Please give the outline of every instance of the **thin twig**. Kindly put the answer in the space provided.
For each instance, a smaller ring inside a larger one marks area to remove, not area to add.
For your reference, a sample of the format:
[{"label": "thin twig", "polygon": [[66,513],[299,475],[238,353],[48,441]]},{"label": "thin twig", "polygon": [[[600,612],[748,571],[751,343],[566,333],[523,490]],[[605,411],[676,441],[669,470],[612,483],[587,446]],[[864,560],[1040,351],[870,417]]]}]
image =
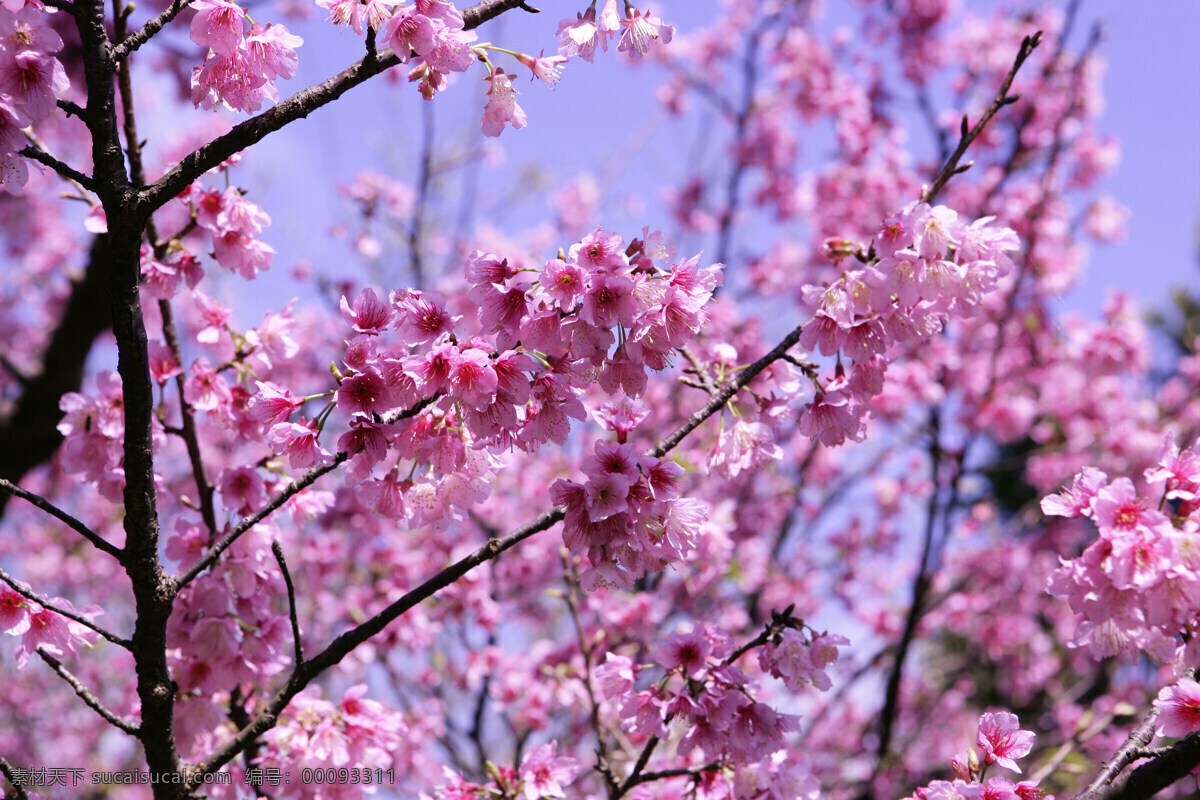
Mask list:
[{"label": "thin twig", "polygon": [[77,183],[89,191],[96,192],[96,183],[92,178],[73,168],[42,150],[28,144],[18,152],[18,154],[42,164],[48,167],[63,178]]},{"label": "thin twig", "polygon": [[272,551],[285,581],[288,599],[290,620],[294,642],[294,659],[297,667],[304,663],[303,649],[298,618],[294,585],[284,558],[282,548],[278,540],[273,540],[271,547]]},{"label": "thin twig", "polygon": [[588,640],[584,629],[578,596],[578,577],[570,563],[565,549],[562,553],[562,561],[564,568],[564,582],[568,585],[563,597],[567,604],[583,660],[583,673],[582,678],[590,709],[590,723],[597,738],[597,760],[596,769],[605,781],[610,797],[617,790],[618,784],[609,764],[608,744],[602,729],[600,717],[600,704],[595,692],[591,666],[594,655],[594,647]]},{"label": "thin twig", "polygon": [[122,558],[122,551],[93,531],[85,524],[38,495],[23,489],[7,480],[0,478],[0,490],[25,500],[41,510],[61,521],[86,539],[98,549],[120,562]]},{"label": "thin twig", "polygon": [[614,800],[622,797],[631,789],[642,782],[642,771],[648,763],[654,751],[661,740],[656,736],[652,736],[645,744],[632,770],[613,796]]},{"label": "thin twig", "polygon": [[1009,96],[1008,92],[1019,69],[1041,41],[1041,30],[1030,36],[1026,36],[1023,40],[1013,65],[1002,84],[993,101],[975,126],[967,130],[967,119],[964,114],[959,144],[937,175],[932,184],[922,191],[921,202],[930,203],[934,200],[951,177],[969,167],[972,161],[959,168],[959,161],[993,116],[1002,108],[1015,102],[1020,99],[1020,95]]},{"label": "thin twig", "polygon": [[[257,511],[246,517],[226,535],[209,549],[195,564],[176,579],[176,591],[183,588],[217,560],[223,552],[255,525],[262,521],[284,505],[286,501],[314,483],[321,477],[337,468],[351,456],[347,452],[337,452],[329,463],[312,469],[299,479],[291,483],[279,494]],[[439,395],[433,395],[407,409],[389,415],[384,419],[387,424],[418,414],[436,400]]]},{"label": "thin twig", "polygon": [[0,755],[0,771],[13,787],[13,796],[14,800],[28,800],[28,795],[23,787],[23,783],[17,775],[17,771],[26,772],[12,766],[13,765]]},{"label": "thin twig", "polygon": [[106,707],[81,681],[62,665],[60,661],[40,646],[35,651],[49,667],[71,686],[79,698],[110,724],[131,736],[137,736],[139,732],[138,726],[120,717]]},{"label": "thin twig", "polygon": [[44,608],[52,611],[87,628],[107,640],[128,650],[131,649],[131,642],[117,636],[77,613],[62,608],[35,594],[0,567],[0,581],[2,581],[19,594]]},{"label": "thin twig", "polygon": [[[214,503],[214,488],[205,471],[194,415],[194,408],[185,395],[186,377],[182,372],[174,378],[179,398],[181,423],[178,434],[184,441],[192,471],[193,480],[197,488],[201,516],[208,530],[210,543],[216,534],[217,527]],[[179,363],[183,363],[182,353],[173,316],[173,311],[170,301],[163,299],[158,302],[162,324],[162,332],[168,348]]]},{"label": "thin twig", "polygon": [[766,355],[742,369],[733,380],[726,384],[683,423],[656,445],[643,454],[660,458],[675,447],[692,431],[725,405],[730,399],[768,366],[785,355],[787,351],[799,341],[801,327],[797,326]]},{"label": "thin twig", "polygon": [[[256,143],[275,131],[335,101],[346,92],[401,62],[393,51],[386,50],[373,55],[368,54],[345,70],[321,83],[304,89],[263,112],[236,125],[227,133],[214,139],[186,156],[154,184],[139,191],[144,213],[148,215],[174,197],[194,180],[230,157]],[[462,11],[464,29],[469,30],[507,11],[525,6],[521,0],[486,0]]]},{"label": "thin twig", "polygon": [[[1141,723],[1131,731],[1125,741],[1110,759],[1106,761],[1093,779],[1084,790],[1076,795],[1074,800],[1097,800],[1115,797],[1113,786],[1118,777],[1128,766],[1141,758],[1141,751],[1153,740],[1159,711],[1158,706],[1152,706],[1146,714]],[[1184,672],[1185,677],[1194,678],[1196,670],[1190,669]],[[1120,795],[1125,798],[1134,795]]]},{"label": "thin twig", "polygon": [[110,58],[114,64],[124,61],[130,54],[144,44],[170,22],[183,10],[190,6],[194,0],[175,0],[172,5],[157,16],[149,20],[138,30],[113,47],[110,54]]},{"label": "thin twig", "polygon": [[285,504],[288,500],[313,484],[319,478],[335,469],[350,457],[347,453],[339,452],[328,463],[312,469],[298,480],[294,481],[257,511],[246,517],[228,533],[218,541],[194,564],[177,578],[176,589],[182,589],[214,563],[221,555],[227,549],[249,530]]}]

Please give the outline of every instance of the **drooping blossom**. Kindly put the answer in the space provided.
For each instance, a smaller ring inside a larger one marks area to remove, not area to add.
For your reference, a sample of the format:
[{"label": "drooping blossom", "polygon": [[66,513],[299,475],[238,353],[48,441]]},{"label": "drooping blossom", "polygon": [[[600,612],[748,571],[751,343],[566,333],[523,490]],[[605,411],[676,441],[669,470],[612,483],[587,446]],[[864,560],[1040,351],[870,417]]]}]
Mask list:
[{"label": "drooping blossom", "polygon": [[489,85],[487,94],[488,100],[484,110],[481,125],[485,136],[496,137],[500,135],[506,123],[510,124],[516,129],[524,128],[528,121],[526,114],[515,101],[516,92],[512,85],[511,77],[499,68],[494,68],[485,79]]}]

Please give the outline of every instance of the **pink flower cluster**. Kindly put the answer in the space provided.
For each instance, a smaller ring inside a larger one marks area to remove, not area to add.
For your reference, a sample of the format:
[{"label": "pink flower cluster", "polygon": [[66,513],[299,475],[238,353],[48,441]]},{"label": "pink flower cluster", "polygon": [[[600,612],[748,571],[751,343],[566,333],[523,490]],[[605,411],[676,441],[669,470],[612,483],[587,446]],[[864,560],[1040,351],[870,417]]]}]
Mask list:
[{"label": "pink flower cluster", "polygon": [[477,58],[470,44],[478,38],[474,32],[464,30],[464,21],[460,12],[448,0],[416,0],[413,6],[404,6],[395,10],[385,25],[381,43],[394,51],[403,64],[415,56],[420,62],[410,71],[409,80],[418,83],[418,88],[424,98],[429,100],[448,86],[449,73],[466,71]]},{"label": "pink flower cluster", "polygon": [[853,254],[866,265],[861,269],[848,269],[831,286],[804,286],[803,297],[815,310],[813,319],[804,325],[800,345],[825,356],[844,354],[854,362],[848,376],[840,362],[835,375],[799,413],[799,431],[830,446],[862,438],[870,399],[882,391],[889,345],[936,333],[948,316],[969,317],[998,280],[1012,270],[1008,252],[1018,249],[1017,236],[1011,229],[990,225],[991,217],[967,224],[950,208],[916,203],[887,219],[868,249],[842,242],[835,243],[834,255]]},{"label": "pink flower cluster", "polygon": [[[694,752],[706,762],[725,761],[742,767],[759,764],[756,781],[796,782],[800,776],[772,759],[784,746],[784,734],[798,730],[798,716],[778,712],[754,698],[753,685],[748,675],[732,663],[735,656],[730,640],[720,632],[700,625],[692,630],[672,634],[654,653],[656,664],[636,664],[631,658],[607,652],[605,662],[592,670],[605,697],[613,704],[626,729],[640,738],[668,738],[673,730],[681,734],[675,751],[685,758]],[[648,686],[641,673],[666,671]],[[765,797],[773,797],[767,786],[754,786]]]},{"label": "pink flower cluster", "polygon": [[85,481],[95,483],[105,497],[115,502],[121,502],[124,485],[123,450],[122,444],[124,429],[124,402],[121,378],[116,372],[105,371],[98,374],[95,380],[96,390],[94,394],[71,392],[60,397],[59,408],[64,414],[56,429],[65,437],[62,454],[62,465],[68,472],[82,474]]},{"label": "pink flower cluster", "polygon": [[294,49],[303,44],[303,39],[292,34],[282,25],[269,23],[265,26],[250,23],[244,10],[231,0],[197,0],[192,7],[196,12],[190,27],[191,40],[210,49],[203,66],[194,67],[191,82],[192,103],[196,106],[211,110],[220,102],[230,109],[252,113],[258,111],[266,100],[278,101],[279,94],[274,82],[280,78],[289,79],[295,75],[299,63]]},{"label": "pink flower cluster", "polygon": [[[66,598],[56,597],[42,604],[30,599],[6,583],[0,582],[0,631],[21,638],[14,649],[18,668],[24,667],[31,655],[40,650],[59,658],[78,653],[80,645],[91,646],[98,640],[98,635],[88,627],[57,612],[53,608],[60,608],[69,613],[78,613],[82,618],[90,620],[104,612],[98,606],[89,606],[78,612]],[[28,591],[28,586],[17,584],[23,591]]]},{"label": "pink flower cluster", "polygon": [[[566,443],[571,419],[586,419],[580,395],[595,383],[611,395],[639,396],[646,388],[646,370],[667,367],[673,350],[692,338],[706,319],[704,308],[721,278],[719,267],[699,267],[695,258],[666,266],[645,252],[644,238],[627,242],[598,228],[572,247],[567,258],[548,261],[535,282],[527,282],[507,260],[477,250],[466,264],[472,299],[478,309],[473,329],[448,312],[442,295],[414,290],[394,291],[386,302],[371,288],[342,303],[343,318],[356,335],[348,343],[333,402],[350,415],[350,430],[339,439],[337,447],[351,457],[347,476],[374,510],[418,524],[442,524],[487,495],[496,462],[489,450],[514,447],[531,452],[545,442]],[[682,470],[673,463],[638,457],[628,445],[598,445],[587,488],[581,485],[569,539],[612,560],[619,552],[627,568],[647,568],[680,558],[704,518],[698,503],[676,501],[675,482]],[[273,450],[301,468],[324,462],[330,456],[318,444],[320,425],[289,420],[300,404],[285,391],[262,382],[247,408],[268,429],[266,438]],[[386,421],[387,412],[428,404],[423,412]],[[636,528],[637,541],[615,538],[624,525]],[[615,425],[631,426],[634,412],[623,412]],[[400,469],[408,461],[424,469]],[[563,502],[572,492],[562,484]]]},{"label": "pink flower cluster", "polygon": [[1045,514],[1093,520],[1100,536],[1077,558],[1065,562],[1050,578],[1049,593],[1067,598],[1072,610],[1082,617],[1072,645],[1088,646],[1095,659],[1142,650],[1161,661],[1195,665],[1200,662],[1200,645],[1196,644],[1200,604],[1200,459],[1193,450],[1180,451],[1170,435],[1161,446],[1157,466],[1144,471],[1149,490],[1140,493],[1131,480],[1123,477],[1110,482],[1105,474],[1093,468],[1083,469],[1069,489],[1041,500]]},{"label": "pink flower cluster", "polygon": [[[283,580],[269,548],[273,528],[261,523],[235,543],[228,555],[183,590],[168,629],[168,646],[172,672],[184,693],[196,691],[206,697],[240,683],[261,680],[282,671],[291,657],[289,619],[279,605],[284,595]],[[204,529],[180,519],[166,542],[166,555],[183,567],[191,566],[210,545]]]},{"label": "pink flower cluster", "polygon": [[765,671],[781,679],[789,690],[795,692],[810,686],[826,692],[833,685],[825,671],[838,657],[838,648],[851,644],[846,637],[825,632],[806,637],[801,629],[787,627],[769,641],[759,652],[759,664]]},{"label": "pink flower cluster", "polygon": [[63,65],[53,56],[64,48],[62,39],[45,21],[46,10],[40,3],[7,2],[0,6],[0,181],[11,193],[19,190],[28,181],[28,167],[18,152],[26,146],[23,129],[50,116],[56,109],[57,98],[70,87]]},{"label": "pink flower cluster", "polygon": [[[245,199],[241,191],[234,187],[218,190],[191,185],[177,197],[178,207],[185,208],[198,231],[210,237],[212,255],[221,266],[250,280],[269,268],[275,256],[274,248],[258,238],[272,220],[260,206]],[[166,256],[159,260],[147,246],[142,251],[142,274],[149,294],[158,299],[169,299],[175,295],[182,280],[193,290],[204,275],[202,265],[187,244],[176,241]]]},{"label": "pink flower cluster", "polygon": [[431,797],[422,793],[421,800],[489,800],[496,797],[509,797],[521,800],[539,800],[543,798],[565,798],[564,789],[574,781],[579,771],[579,763],[574,758],[557,755],[557,741],[552,741],[538,747],[526,755],[518,768],[488,764],[491,779],[485,785],[469,782],[448,768],[444,768],[447,782],[437,787]]},{"label": "pink flower cluster", "polygon": [[954,781],[937,780],[915,791],[907,800],[1044,800],[1053,800],[1036,781],[1015,781],[995,775],[984,782],[989,766],[996,764],[1020,773],[1016,760],[1031,753],[1035,733],[1020,729],[1018,717],[1009,711],[984,713],[980,718],[976,740],[979,753],[974,750],[953,756],[952,764],[957,777]]},{"label": "pink flower cluster", "polygon": [[618,51],[627,53],[631,58],[639,59],[657,47],[671,42],[675,29],[659,19],[624,2],[624,18],[618,15],[617,0],[606,0],[597,17],[594,1],[585,12],[578,14],[576,20],[564,19],[558,25],[559,51],[560,55],[568,58],[578,56],[589,62],[593,61],[597,47],[607,52],[609,40],[620,32]]},{"label": "pink flower cluster", "polygon": [[670,564],[684,560],[707,519],[707,505],[700,501],[678,497],[678,482],[685,470],[673,461],[638,455],[632,445],[598,441],[593,455],[584,462],[582,469],[588,480],[583,484],[561,479],[550,486],[551,500],[566,509],[563,540],[571,552],[586,552],[589,565],[580,577],[589,588],[599,585],[629,588],[642,573],[660,571]]},{"label": "pink flower cluster", "polygon": [[319,690],[309,688],[295,698],[276,726],[263,735],[263,748],[255,763],[265,774],[270,770],[286,777],[287,796],[310,800],[358,800],[368,793],[375,794],[375,785],[351,781],[304,782],[299,779],[304,769],[355,768],[368,771],[394,769],[394,752],[402,748],[407,727],[401,714],[366,696],[367,685],[359,684],[346,690],[339,705],[319,697]]}]

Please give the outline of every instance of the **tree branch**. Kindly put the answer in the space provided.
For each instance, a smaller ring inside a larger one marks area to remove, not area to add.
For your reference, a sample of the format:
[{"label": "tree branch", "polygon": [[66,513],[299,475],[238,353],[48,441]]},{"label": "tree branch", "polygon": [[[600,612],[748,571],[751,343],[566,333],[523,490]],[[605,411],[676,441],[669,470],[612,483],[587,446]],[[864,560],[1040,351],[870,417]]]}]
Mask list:
[{"label": "tree branch", "polygon": [[[1177,743],[1180,755],[1172,758],[1163,769],[1166,774],[1181,766],[1177,759],[1185,761],[1191,757],[1191,766],[1151,791],[1146,788],[1154,785],[1155,776],[1146,774],[1144,768],[1158,763],[1157,759],[1149,765],[1143,765],[1120,782],[1116,780],[1126,767],[1143,757],[1142,751],[1154,738],[1156,721],[1159,714],[1159,707],[1151,707],[1139,725],[1132,730],[1125,741],[1112,757],[1103,764],[1101,769],[1084,790],[1075,796],[1074,800],[1130,800],[1136,798],[1147,797],[1187,773],[1200,762],[1200,735],[1196,733]],[[1184,672],[1185,677],[1194,678],[1196,670],[1190,669]]]},{"label": "tree branch", "polygon": [[221,555],[226,550],[252,527],[283,506],[286,501],[314,483],[319,478],[335,469],[350,457],[347,453],[339,452],[333,458],[330,463],[314,468],[299,479],[293,482],[261,508],[243,520],[213,546],[193,565],[176,579],[177,588],[182,589],[216,561]]},{"label": "tree branch", "polygon": [[773,362],[783,357],[787,350],[798,342],[801,332],[801,327],[797,326],[767,354],[738,372],[736,378],[723,386],[698,410],[666,437],[653,447],[646,451],[646,455],[660,458],[675,447],[692,431],[723,406],[741,389]]},{"label": "tree branch", "polygon": [[62,177],[75,182],[90,191],[95,191],[95,182],[90,177],[60,161],[46,152],[28,144],[17,153],[20,155],[47,166]]},{"label": "tree branch", "polygon": [[[192,470],[192,476],[197,488],[200,514],[209,532],[209,542],[216,536],[217,526],[214,505],[214,488],[205,471],[194,416],[194,410],[185,393],[186,377],[182,372],[174,377],[179,397],[181,422],[179,433],[185,444]],[[167,346],[179,363],[184,363],[173,315],[172,307],[169,300],[160,300],[158,304],[162,321],[162,332]]]},{"label": "tree branch", "polygon": [[6,759],[0,756],[0,771],[13,787],[13,796],[14,800],[28,800],[28,796],[20,780],[16,777],[17,768],[13,767]]},{"label": "tree branch", "polygon": [[115,64],[123,61],[133,52],[138,49],[170,22],[182,11],[190,6],[194,0],[175,0],[172,5],[157,16],[149,20],[138,30],[113,47],[110,56]]},{"label": "tree branch", "polygon": [[282,573],[285,583],[288,597],[289,615],[294,642],[294,659],[297,666],[303,665],[304,661],[303,649],[298,618],[294,585],[283,554],[282,548],[278,540],[274,540],[271,546],[272,552]]},{"label": "tree branch", "polygon": [[[58,400],[66,393],[78,390],[82,383],[84,363],[95,339],[112,326],[107,303],[97,301],[97,297],[104,297],[109,277],[111,261],[104,235],[93,239],[86,271],[72,281],[71,290],[60,319],[41,356],[39,369],[28,376],[12,414],[0,420],[0,451],[6,455],[0,462],[0,477],[16,484],[31,469],[49,459],[62,441],[57,425],[62,416]],[[0,492],[0,515],[7,504],[9,494]]]},{"label": "tree branch", "polygon": [[25,490],[7,480],[0,478],[0,491],[7,493],[25,500],[41,510],[62,521],[89,541],[98,549],[119,561],[122,557],[122,551],[104,539],[81,522],[38,495]]},{"label": "tree branch", "polygon": [[1192,734],[1170,746],[1147,762],[1139,766],[1100,794],[1106,800],[1139,800],[1150,797],[1193,772],[1200,763],[1200,731]]},{"label": "tree branch", "polygon": [[128,734],[136,736],[139,730],[138,726],[120,717],[105,707],[101,701],[75,676],[63,666],[59,660],[39,646],[35,652],[50,666],[52,670],[70,685],[83,702],[95,711],[110,724]]},{"label": "tree branch", "polygon": [[[314,483],[319,478],[337,468],[349,458],[349,453],[338,452],[330,463],[313,469],[298,480],[290,484],[277,496],[257,511],[245,518],[223,538],[219,541],[194,565],[177,578],[176,589],[181,589],[193,580],[209,566],[217,560],[222,553],[247,531],[279,508],[290,498]],[[385,421],[390,424],[404,418],[414,416],[435,401],[439,395],[435,394],[402,411],[388,415]]]},{"label": "tree branch", "polygon": [[[177,195],[190,183],[231,156],[258,142],[271,133],[334,101],[346,92],[401,62],[393,51],[387,50],[375,55],[368,54],[356,63],[320,84],[304,89],[269,109],[236,125],[227,133],[214,139],[186,156],[178,164],[155,183],[140,192],[147,215]],[[527,8],[521,0],[487,0],[462,11],[464,29],[469,30],[514,8]]]},{"label": "tree branch", "polygon": [[1041,30],[1024,38],[1013,65],[1002,84],[992,103],[972,129],[967,129],[967,119],[964,114],[960,140],[957,147],[935,178],[933,183],[922,191],[921,202],[931,203],[952,176],[970,167],[971,161],[959,168],[959,162],[972,142],[977,138],[991,118],[1002,108],[1015,102],[1020,99],[1020,95],[1009,96],[1008,91],[1018,71],[1025,61],[1041,41]]},{"label": "tree branch", "polygon": [[0,580],[6,584],[20,595],[44,608],[52,611],[87,628],[107,640],[127,650],[131,650],[131,642],[121,638],[96,624],[78,613],[66,610],[35,594],[0,567]]},{"label": "tree branch", "polygon": [[252,741],[276,724],[278,716],[298,693],[321,673],[337,664],[359,646],[381,631],[390,623],[416,605],[457,581],[468,572],[537,533],[551,527],[565,517],[563,508],[556,508],[544,513],[536,519],[502,539],[491,539],[468,556],[441,571],[365,622],[336,637],[326,648],[294,670],[287,683],[256,716],[254,720],[211,756],[191,769],[195,778],[212,773],[231,760]]}]

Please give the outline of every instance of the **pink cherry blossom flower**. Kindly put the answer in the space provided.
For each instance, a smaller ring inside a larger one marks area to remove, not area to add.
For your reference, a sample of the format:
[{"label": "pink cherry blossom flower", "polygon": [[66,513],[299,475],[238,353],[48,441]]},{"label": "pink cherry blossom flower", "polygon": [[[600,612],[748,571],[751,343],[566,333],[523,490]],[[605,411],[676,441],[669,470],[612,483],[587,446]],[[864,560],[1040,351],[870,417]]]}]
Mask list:
[{"label": "pink cherry blossom flower", "polygon": [[603,31],[597,23],[594,7],[589,7],[586,12],[577,15],[577,20],[573,21],[567,19],[560,22],[556,34],[559,40],[559,54],[568,58],[578,56],[591,63],[597,46],[606,51],[609,34]]},{"label": "pink cherry blossom flower", "polygon": [[10,635],[19,636],[25,633],[30,627],[30,610],[36,605],[5,583],[0,583],[0,631]]},{"label": "pink cherry blossom flower", "polygon": [[250,398],[247,409],[251,415],[265,425],[273,425],[287,420],[293,412],[297,411],[303,404],[303,400],[295,397],[285,388],[278,387],[274,383],[255,381],[259,393]]},{"label": "pink cherry blossom flower", "polygon": [[400,8],[387,22],[381,40],[382,45],[392,48],[402,63],[407,62],[414,52],[418,57],[423,57],[434,48],[437,24],[427,16],[410,7]]},{"label": "pink cherry blossom flower", "polygon": [[1043,498],[1041,502],[1042,511],[1047,515],[1071,517],[1092,516],[1091,506],[1098,493],[1107,483],[1107,475],[1092,467],[1086,467],[1075,477],[1072,487],[1064,490],[1058,495],[1050,495]]},{"label": "pink cherry blossom flower", "polygon": [[358,413],[370,416],[375,413],[385,410],[388,406],[390,395],[387,385],[382,376],[375,369],[366,369],[342,381],[335,395],[337,405],[350,413]]},{"label": "pink cherry blossom flower", "polygon": [[208,412],[226,413],[232,400],[229,386],[224,379],[214,371],[206,358],[200,358],[193,363],[189,371],[189,376],[185,383],[185,396],[195,409]]},{"label": "pink cherry blossom flower", "polygon": [[553,88],[561,78],[563,66],[569,59],[560,55],[556,56],[544,57],[544,51],[536,58],[524,53],[517,54],[518,61],[530,69],[532,73],[532,77],[542,81],[546,86]]},{"label": "pink cherry blossom flower", "polygon": [[1166,498],[1190,501],[1200,499],[1200,457],[1191,448],[1180,452],[1173,433],[1168,433],[1158,453],[1157,466],[1145,470],[1145,479],[1152,483],[1166,483]]},{"label": "pink cherry blossom flower", "polygon": [[274,453],[281,455],[286,454],[289,458],[289,464],[294,468],[305,468],[328,462],[328,454],[321,448],[317,439],[318,432],[315,421],[302,419],[301,423],[280,422],[270,427],[267,440]]},{"label": "pink cherry blossom flower", "polygon": [[217,480],[217,487],[227,508],[239,514],[245,515],[265,504],[267,497],[264,480],[254,466],[240,466],[223,469]]},{"label": "pink cherry blossom flower", "polygon": [[4,53],[0,60],[0,95],[8,95],[14,105],[20,105],[35,121],[47,118],[56,108],[57,97],[66,92],[70,84],[62,64],[55,57],[29,50],[22,50],[15,53]]},{"label": "pink cherry blossom flower", "polygon": [[231,231],[213,239],[214,254],[219,264],[232,272],[239,273],[248,280],[253,280],[259,273],[268,270],[275,254],[274,248],[263,242],[240,233]]},{"label": "pink cherry blossom flower", "polygon": [[1185,677],[1180,679],[1176,685],[1162,688],[1153,704],[1159,711],[1156,731],[1159,736],[1184,737],[1200,729],[1200,685],[1194,680]]},{"label": "pink cherry blossom flower", "polygon": [[511,77],[499,68],[495,68],[485,79],[490,84],[487,94],[488,102],[483,113],[481,126],[484,134],[490,137],[500,136],[505,123],[509,123],[516,129],[524,128],[528,121],[525,113],[515,101],[516,92],[511,83]]},{"label": "pink cherry blossom flower", "polygon": [[252,238],[260,235],[263,229],[270,224],[270,218],[260,206],[245,199],[243,195],[238,189],[231,187],[224,192],[224,196],[215,220],[214,232],[222,234],[233,232]]},{"label": "pink cherry blossom flower", "polygon": [[824,393],[818,392],[812,402],[805,405],[799,416],[799,432],[828,446],[836,446],[841,444],[848,438],[854,441],[861,441],[865,434],[863,421],[842,391],[829,391]]},{"label": "pink cherry blossom flower", "polygon": [[63,41],[60,35],[46,23],[47,16],[42,5],[34,2],[26,3],[22,0],[10,0],[15,7],[8,9],[16,13],[10,15],[0,14],[0,48],[6,48],[11,52],[22,50],[32,50],[47,54],[55,54],[63,49]]},{"label": "pink cherry blossom flower", "polygon": [[611,699],[620,699],[632,692],[639,668],[630,658],[608,652],[605,657],[605,661],[593,669],[593,673],[604,695]]},{"label": "pink cherry blossom flower", "polygon": [[181,278],[177,270],[169,265],[154,258],[151,249],[143,245],[141,265],[141,273],[143,277],[143,284],[150,296],[162,300],[169,300],[174,296]]},{"label": "pink cherry blossom flower", "polygon": [[584,297],[583,307],[580,315],[582,319],[592,325],[605,328],[610,327],[619,322],[627,327],[633,327],[635,317],[639,310],[638,302],[634,295],[634,284],[629,278],[613,275],[593,275],[588,291]]},{"label": "pink cherry blossom flower", "polygon": [[522,791],[526,800],[537,800],[541,798],[565,798],[564,788],[573,781],[579,769],[579,763],[573,758],[557,756],[557,741],[552,741],[539,747],[525,757],[518,772],[522,785]]},{"label": "pink cherry blossom flower", "polygon": [[364,22],[373,30],[379,30],[380,26],[390,17],[395,3],[390,0],[317,0],[317,5],[330,11],[328,20],[339,26],[350,26],[357,36],[365,33]]},{"label": "pink cherry blossom flower", "polygon": [[1035,734],[1030,731],[1020,730],[1017,716],[1010,712],[987,712],[980,717],[977,738],[977,744],[983,753],[985,765],[997,763],[1020,774],[1020,769],[1017,765],[1015,759],[1024,757],[1031,751]]},{"label": "pink cherry blossom flower", "polygon": [[632,430],[650,414],[640,399],[623,397],[618,401],[605,403],[593,412],[593,418],[607,430],[616,432],[618,443],[624,443]]},{"label": "pink cherry blossom flower", "polygon": [[559,308],[568,311],[573,309],[578,298],[586,291],[588,284],[587,274],[578,265],[558,259],[553,259],[546,262],[539,276],[539,291],[552,299]]},{"label": "pink cherry blossom flower", "polygon": [[[13,104],[10,98],[0,95],[0,152],[14,152],[26,146],[23,130],[33,122],[24,109]],[[102,209],[102,205],[97,207]]]},{"label": "pink cherry blossom flower", "polygon": [[452,334],[459,317],[452,316],[445,310],[445,298],[439,293],[408,290],[402,292],[393,292],[390,299],[392,305],[399,311],[400,317],[397,322],[397,328],[405,332],[405,343],[411,345],[418,345],[437,340],[445,334]]},{"label": "pink cherry blossom flower", "polygon": [[352,308],[344,295],[340,298],[340,307],[343,319],[358,333],[378,335],[388,328],[396,315],[393,309],[387,304],[383,302],[372,288],[365,288],[357,295]]},{"label": "pink cherry blossom flower", "polygon": [[298,68],[298,57],[295,50],[303,44],[303,38],[290,33],[286,27],[280,24],[269,23],[265,26],[253,25],[245,41],[246,59],[249,68],[271,81],[281,78],[288,79],[294,77]]},{"label": "pink cherry blossom flower", "polygon": [[191,7],[197,12],[190,25],[190,34],[192,41],[202,46],[209,46],[218,56],[231,57],[239,50],[242,42],[245,19],[245,11],[235,3],[224,0],[198,0]]},{"label": "pink cherry blossom flower", "polygon": [[779,460],[782,456],[782,450],[775,441],[771,427],[762,422],[741,417],[728,427],[721,430],[716,444],[709,454],[708,470],[732,478],[737,477],[741,472],[755,469],[767,462]]},{"label": "pink cherry blossom flower", "polygon": [[165,384],[168,380],[182,373],[182,368],[175,354],[167,344],[158,340],[151,340],[148,345],[148,352],[151,376],[155,381],[161,385]]},{"label": "pink cherry blossom flower", "polygon": [[622,474],[603,473],[591,477],[585,487],[587,494],[588,515],[591,521],[598,522],[605,520],[627,509],[630,484]]},{"label": "pink cherry blossom flower", "polygon": [[451,28],[442,26],[435,28],[433,47],[423,56],[429,68],[443,76],[455,72],[465,72],[474,62],[476,57],[469,44],[479,37],[472,31],[465,31],[460,28]]},{"label": "pink cherry blossom flower", "polygon": [[[69,619],[49,608],[30,602],[28,626],[21,635],[21,640],[14,649],[18,667],[23,667],[30,656],[40,648],[52,655],[60,657],[78,653],[79,644],[90,646],[98,640],[98,635],[87,626]],[[76,611],[71,602],[57,596],[50,601],[51,605],[72,613]],[[89,619],[103,612],[97,607],[90,606],[80,610],[80,616]]]},{"label": "pink cherry blossom flower", "polygon": [[1152,515],[1144,498],[1139,498],[1132,482],[1129,478],[1121,477],[1099,490],[1093,505],[1095,523],[1102,528],[1114,528],[1125,531],[1130,531],[1151,521]]},{"label": "pink cherry blossom flower", "polygon": [[620,21],[623,28],[618,49],[634,58],[641,58],[655,46],[669,44],[673,37],[675,29],[658,18],[627,5],[627,17]]},{"label": "pink cherry blossom flower", "polygon": [[696,677],[707,665],[708,659],[712,652],[712,643],[700,630],[693,630],[686,632],[677,632],[670,635],[665,642],[660,645],[655,654],[655,660],[663,667],[669,670],[679,667],[687,676]]},{"label": "pink cherry blossom flower", "polygon": [[483,410],[494,401],[498,380],[487,353],[473,348],[462,351],[452,351],[452,365],[448,380],[452,395],[476,410]]}]

